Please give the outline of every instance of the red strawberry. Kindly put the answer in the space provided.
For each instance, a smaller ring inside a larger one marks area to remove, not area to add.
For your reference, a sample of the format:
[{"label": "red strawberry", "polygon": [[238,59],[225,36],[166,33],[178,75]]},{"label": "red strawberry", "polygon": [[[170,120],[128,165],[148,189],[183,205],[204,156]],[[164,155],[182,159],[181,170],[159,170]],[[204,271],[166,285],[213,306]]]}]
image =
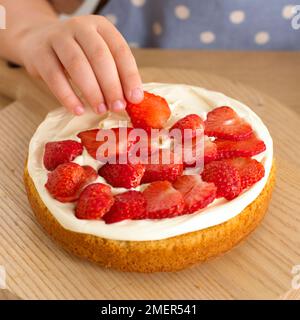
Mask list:
[{"label": "red strawberry", "polygon": [[205,165],[204,169],[202,173],[202,179],[207,182],[212,182],[216,185],[217,189],[217,197],[225,197],[228,201],[236,197],[240,194],[241,190],[241,179],[237,169],[231,164],[225,160],[221,160],[219,161],[213,161]]},{"label": "red strawberry", "polygon": [[76,157],[82,154],[83,150],[81,143],[73,140],[65,140],[63,141],[58,141],[50,142],[46,143],[45,148],[44,156],[43,160],[45,168],[50,171],[54,170],[58,165],[74,160]]},{"label": "red strawberry", "polygon": [[[204,140],[203,142],[201,141],[197,143],[199,143],[198,148],[203,148],[204,146],[204,152],[200,149],[198,151],[200,158],[202,157],[203,162],[199,162],[199,164],[203,164],[217,159],[217,145],[206,136],[204,136]],[[189,157],[185,158],[184,156],[184,167],[194,167],[195,165],[196,149],[197,145],[196,144],[196,138],[193,139],[192,147],[193,152],[192,157],[190,162]]]},{"label": "red strawberry", "polygon": [[56,169],[49,173],[47,182],[45,186],[51,195],[56,199],[61,202],[71,202],[77,200],[80,192],[86,183],[90,183],[92,178],[90,174],[87,177],[86,169],[75,163],[70,162],[63,164],[59,165]]},{"label": "red strawberry", "polygon": [[218,159],[230,158],[241,157],[251,157],[260,153],[266,150],[266,147],[263,141],[258,139],[253,133],[249,139],[240,141],[232,141],[228,140],[216,139],[215,142],[217,146],[218,154]]},{"label": "red strawberry", "polygon": [[234,166],[238,171],[241,179],[241,188],[244,189],[251,186],[258,181],[263,178],[265,174],[265,170],[263,165],[261,163],[254,159],[248,158],[237,158],[233,159],[227,160],[230,164]]},{"label": "red strawberry", "polygon": [[156,156],[159,163],[155,164],[155,163],[151,164],[151,157],[148,158],[149,163],[145,165],[145,172],[142,179],[142,183],[147,183],[155,181],[160,181],[167,180],[171,182],[175,181],[177,177],[181,175],[183,171],[183,163],[177,163],[175,158],[174,153],[166,149],[160,149],[158,152],[154,153],[152,158],[154,162]]},{"label": "red strawberry", "polygon": [[246,121],[239,117],[237,113],[231,108],[226,106],[218,107],[211,111],[207,114],[207,118],[205,122],[205,134],[209,136],[213,136],[218,138],[230,140],[243,140],[249,138],[253,131],[251,126]]},{"label": "red strawberry", "polygon": [[103,177],[110,185],[114,187],[133,188],[137,187],[140,183],[143,175],[145,171],[145,166],[142,164],[105,164],[98,171],[99,175]]},{"label": "red strawberry", "polygon": [[89,183],[95,180],[98,176],[97,172],[90,166],[86,165],[81,167],[85,170],[86,179],[85,177],[85,184]]},{"label": "red strawberry", "polygon": [[[117,161],[119,155],[123,154],[127,154],[127,153],[130,148],[136,141],[131,141],[128,138],[129,133],[131,132],[132,128],[113,128],[111,129],[95,129],[84,131],[79,133],[78,136],[80,138],[83,145],[87,150],[90,155],[94,158],[100,161],[104,161],[109,155],[112,159],[116,158]],[[108,150],[108,149],[103,150],[103,152],[97,152],[100,146],[104,144],[107,140],[104,135],[110,136],[110,134],[115,136],[115,140],[112,140],[112,142],[116,142],[116,145],[112,145],[112,148]],[[100,141],[99,139],[103,137]]]},{"label": "red strawberry", "polygon": [[[175,129],[179,129],[181,132],[183,140],[185,136],[187,138],[194,137],[197,135],[203,134],[204,127],[204,123],[200,116],[196,114],[190,114],[179,120],[172,126],[171,130]],[[188,131],[192,131],[190,136],[190,132],[184,131],[187,129],[191,129]]]},{"label": "red strawberry", "polygon": [[87,219],[89,220],[102,218],[104,214],[109,211],[114,202],[114,199],[110,187],[101,183],[95,183],[87,186],[81,193],[75,209],[75,214],[78,219]]},{"label": "red strawberry", "polygon": [[118,194],[114,198],[114,204],[111,208],[110,211],[103,216],[103,220],[107,223],[113,223],[121,221],[127,219],[141,219],[145,218],[146,214],[146,200],[141,192],[136,191],[132,190],[133,191],[128,191],[124,193]]},{"label": "red strawberry", "polygon": [[142,129],[136,129],[134,128],[132,132],[137,135],[136,139],[136,143],[131,146],[128,152],[128,162],[133,164],[138,163],[142,163],[144,164],[148,162],[148,158],[151,154],[152,153],[157,152],[159,145],[158,139],[153,138],[153,140],[151,139],[151,135],[146,132],[147,133],[146,135],[140,134],[140,130],[145,131]]},{"label": "red strawberry", "polygon": [[183,175],[178,178],[173,185],[174,188],[181,192],[183,196],[185,204],[185,213],[192,213],[200,209],[205,208],[209,204],[216,198],[216,194],[217,188],[213,183],[208,183],[203,181],[199,175]]},{"label": "red strawberry", "polygon": [[217,159],[218,156],[217,145],[206,136],[205,135],[204,146],[204,163],[207,163]]},{"label": "red strawberry", "polygon": [[132,104],[134,103],[127,102],[126,110],[130,117],[132,123],[134,128],[140,128],[148,130],[152,128],[160,129],[164,127],[171,114],[170,108],[169,108],[168,104],[164,98],[153,94],[152,93],[144,92],[144,99],[141,103],[137,104]]},{"label": "red strawberry", "polygon": [[180,192],[173,188],[172,184],[167,181],[159,181],[157,182],[152,182],[143,192],[144,197],[146,198],[147,204],[147,218],[154,219],[169,218],[183,214],[184,208],[184,202],[183,197]]},{"label": "red strawberry", "polygon": [[81,132],[77,135],[80,138],[83,145],[91,156],[96,159],[96,154],[97,150],[99,147],[103,142],[96,141],[96,138],[98,133],[100,129],[91,129],[93,130],[89,130]]}]

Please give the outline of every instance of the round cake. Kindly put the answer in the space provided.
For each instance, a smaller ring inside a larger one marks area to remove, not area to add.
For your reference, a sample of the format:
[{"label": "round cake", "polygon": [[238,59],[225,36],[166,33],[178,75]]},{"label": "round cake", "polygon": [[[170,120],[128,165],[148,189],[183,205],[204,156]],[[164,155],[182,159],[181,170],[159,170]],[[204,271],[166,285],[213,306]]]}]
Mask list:
[{"label": "round cake", "polygon": [[[275,180],[275,167],[273,159],[273,142],[268,130],[261,120],[249,107],[220,93],[193,86],[174,84],[150,83],[144,85],[145,99],[140,105],[127,104],[126,112],[97,115],[88,109],[81,117],[71,115],[61,108],[50,113],[37,129],[30,142],[27,162],[25,168],[24,180],[30,204],[39,222],[50,235],[68,251],[104,266],[124,271],[143,272],[177,271],[222,254],[234,247],[257,227],[267,210]],[[162,162],[162,154],[168,150],[174,155],[174,138],[169,136],[165,139],[151,140],[150,145],[154,147],[158,162],[121,163],[122,154],[126,154],[126,159],[137,142],[123,142],[120,128],[126,128],[127,138],[133,128],[142,129],[149,135],[150,129],[188,131],[192,137],[192,149],[196,140],[202,143],[201,161],[188,161],[184,158],[179,161]],[[118,133],[114,162],[108,160],[107,153],[98,154],[104,142],[98,139],[107,130]]]}]

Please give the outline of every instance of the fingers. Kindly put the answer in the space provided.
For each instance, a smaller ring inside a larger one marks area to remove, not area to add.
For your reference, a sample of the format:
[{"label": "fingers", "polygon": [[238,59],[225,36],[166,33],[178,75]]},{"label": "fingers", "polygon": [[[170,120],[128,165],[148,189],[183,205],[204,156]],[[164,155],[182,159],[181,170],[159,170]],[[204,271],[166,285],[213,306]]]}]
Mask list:
[{"label": "fingers", "polygon": [[49,88],[63,106],[65,106],[72,114],[80,115],[84,113],[83,104],[73,90],[67,78],[64,73],[63,69],[59,61],[55,55],[51,50],[44,53],[44,57],[43,61],[46,61],[46,63],[41,62],[41,63],[37,65],[38,72],[43,80],[45,81]]},{"label": "fingers", "polygon": [[84,52],[95,74],[108,107],[114,111],[120,111],[126,108],[126,102],[124,98],[123,91],[118,72],[115,62],[108,46],[102,38],[97,32],[95,28],[81,28],[76,31],[75,38],[78,43]]},{"label": "fingers", "polygon": [[103,96],[92,68],[84,53],[81,48],[73,38],[69,37],[58,37],[53,41],[52,45],[55,52],[60,61],[68,73],[76,87],[79,89],[85,99],[94,110],[95,112],[100,113],[106,110]]},{"label": "fingers", "polygon": [[58,99],[67,109],[76,114],[82,114],[84,110],[83,103],[74,91],[64,71],[70,76],[71,80],[81,93],[84,100],[98,113],[103,113],[109,108],[115,111],[125,110],[126,100],[138,104],[143,98],[142,83],[135,60],[127,43],[117,29],[107,19],[97,16],[87,16],[71,19],[67,22],[59,25],[37,42],[46,44],[46,54],[38,55],[36,61],[31,63],[35,66],[41,76]]},{"label": "fingers", "polygon": [[98,29],[99,34],[101,35],[108,46],[114,59],[118,72],[123,89],[125,95],[128,100],[133,103],[137,103],[141,102],[143,98],[143,94],[142,83],[138,70],[135,59],[127,43],[119,31],[108,21],[102,17],[102,22]]}]

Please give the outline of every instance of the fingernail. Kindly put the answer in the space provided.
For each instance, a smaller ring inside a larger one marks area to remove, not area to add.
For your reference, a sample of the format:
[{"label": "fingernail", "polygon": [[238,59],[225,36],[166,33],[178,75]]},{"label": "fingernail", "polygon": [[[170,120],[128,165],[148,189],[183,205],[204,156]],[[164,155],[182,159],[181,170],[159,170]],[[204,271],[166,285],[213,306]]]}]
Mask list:
[{"label": "fingernail", "polygon": [[136,88],[131,91],[131,96],[130,98],[131,102],[135,103],[136,102],[141,102],[143,100],[144,94],[142,89],[140,88]]},{"label": "fingernail", "polygon": [[105,112],[106,112],[107,109],[105,104],[103,103],[102,103],[98,106],[97,110],[99,114],[101,114]]},{"label": "fingernail", "polygon": [[84,108],[82,106],[78,106],[74,108],[74,113],[77,115],[82,115],[84,112]]},{"label": "fingernail", "polygon": [[115,101],[112,105],[112,110],[116,112],[117,112],[121,111],[125,109],[125,103],[123,101],[119,100]]}]

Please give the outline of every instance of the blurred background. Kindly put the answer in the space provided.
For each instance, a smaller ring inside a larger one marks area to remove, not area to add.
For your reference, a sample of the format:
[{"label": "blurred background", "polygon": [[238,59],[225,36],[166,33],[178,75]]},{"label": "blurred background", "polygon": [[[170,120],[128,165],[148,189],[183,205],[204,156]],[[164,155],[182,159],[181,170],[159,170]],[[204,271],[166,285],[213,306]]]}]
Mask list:
[{"label": "blurred background", "polygon": [[[132,47],[187,48],[239,50],[300,50],[300,6],[288,0],[273,0],[269,1],[259,0],[213,0],[209,1],[201,0],[85,0],[77,0],[65,1],[53,0],[52,2],[63,11],[73,15],[79,15],[93,13],[104,15],[118,28]],[[69,15],[63,15],[64,19]]]}]

